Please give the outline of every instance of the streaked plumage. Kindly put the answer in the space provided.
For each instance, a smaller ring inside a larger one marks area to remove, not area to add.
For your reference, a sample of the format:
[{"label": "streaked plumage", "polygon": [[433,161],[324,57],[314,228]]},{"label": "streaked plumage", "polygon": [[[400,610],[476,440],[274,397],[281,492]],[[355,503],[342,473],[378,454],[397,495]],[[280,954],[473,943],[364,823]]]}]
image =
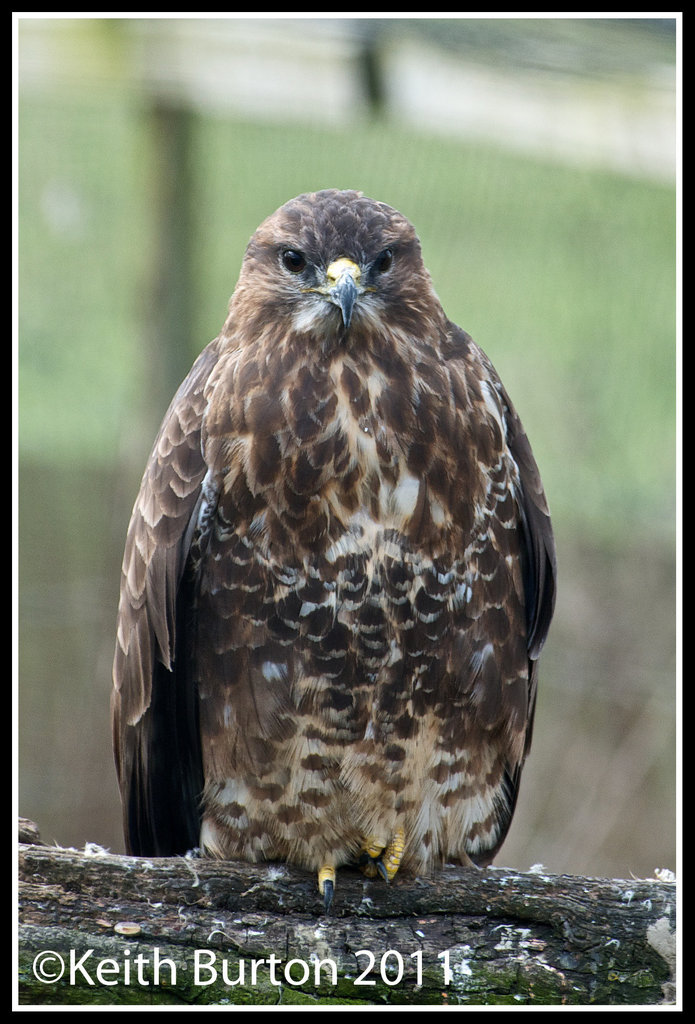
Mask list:
[{"label": "streaked plumage", "polygon": [[489,864],[507,834],[531,737],[539,656],[552,617],[555,582],[554,542],[539,473],[521,423],[491,363],[466,333],[447,320],[422,261],[419,241],[410,223],[393,209],[355,192],[328,191],[297,197],[268,218],[250,240],[223,332],[200,355],[165,416],[142,481],[126,541],[114,669],[113,730],[127,846],[135,854],[169,855],[200,845],[212,857],[288,861],[318,872],[361,860],[368,873],[428,872],[443,862]]}]

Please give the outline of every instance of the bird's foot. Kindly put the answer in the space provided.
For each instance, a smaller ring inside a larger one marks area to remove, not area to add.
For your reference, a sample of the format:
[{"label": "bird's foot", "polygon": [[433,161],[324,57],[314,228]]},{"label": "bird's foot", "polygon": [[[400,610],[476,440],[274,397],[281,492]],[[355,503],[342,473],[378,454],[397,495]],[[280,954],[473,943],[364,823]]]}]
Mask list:
[{"label": "bird's foot", "polygon": [[323,897],[325,913],[328,913],[332,903],[335,887],[336,877],[336,871],[334,865],[325,864],[318,870],[318,885],[319,891]]},{"label": "bird's foot", "polygon": [[405,835],[402,828],[397,828],[389,842],[385,845],[377,836],[369,836],[364,840],[361,853],[358,862],[363,873],[368,877],[375,877],[379,874],[387,883],[392,880],[400,867],[405,847]]},{"label": "bird's foot", "polygon": [[[405,849],[405,833],[401,827],[395,829],[390,841],[385,843],[379,836],[371,835],[363,841],[361,851],[357,862],[362,872],[368,877],[373,878],[379,875],[388,883],[394,878],[399,869]],[[328,913],[331,907],[336,885],[336,869],[332,864],[326,863],[318,870],[318,890],[323,897],[325,913]]]}]

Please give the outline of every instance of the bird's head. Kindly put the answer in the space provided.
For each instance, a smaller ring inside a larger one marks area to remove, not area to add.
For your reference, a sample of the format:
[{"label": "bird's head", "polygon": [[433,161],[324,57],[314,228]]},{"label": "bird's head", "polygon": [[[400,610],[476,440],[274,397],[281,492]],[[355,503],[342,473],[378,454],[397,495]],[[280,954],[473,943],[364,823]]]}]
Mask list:
[{"label": "bird's head", "polygon": [[[419,240],[411,223],[393,208],[354,191],[326,190],[296,197],[265,220],[251,238],[244,259],[240,278],[230,308],[230,322],[244,323],[257,337],[261,324],[266,332],[271,322],[285,335],[311,335],[319,341],[324,352],[333,344],[387,330],[422,331],[422,322],[442,312],[422,260]],[[249,318],[256,318],[255,331]]]}]

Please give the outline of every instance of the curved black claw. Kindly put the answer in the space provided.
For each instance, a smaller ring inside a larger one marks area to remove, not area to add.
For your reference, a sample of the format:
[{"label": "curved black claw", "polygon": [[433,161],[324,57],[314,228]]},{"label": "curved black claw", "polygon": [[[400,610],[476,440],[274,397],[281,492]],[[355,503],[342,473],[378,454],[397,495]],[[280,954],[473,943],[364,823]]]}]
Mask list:
[{"label": "curved black claw", "polygon": [[405,848],[405,833],[402,826],[397,826],[394,831],[391,838],[387,843],[383,844],[380,838],[369,836],[363,842],[362,852],[358,861],[359,866],[365,875],[373,878],[378,874],[388,884],[394,877],[398,871],[402,860]]},{"label": "curved black claw", "polygon": [[325,879],[323,886],[324,907],[325,913],[329,913],[332,904],[334,892],[334,883],[329,879]]},{"label": "curved black claw", "polygon": [[386,867],[381,856],[374,857],[369,852],[363,851],[358,860],[358,865],[363,872],[368,877],[374,877],[378,874],[387,884],[390,881]]},{"label": "curved black claw", "polygon": [[333,899],[335,889],[336,877],[336,870],[333,864],[329,863],[325,863],[319,868],[318,875],[318,887],[319,891],[323,897],[325,913],[329,912]]}]

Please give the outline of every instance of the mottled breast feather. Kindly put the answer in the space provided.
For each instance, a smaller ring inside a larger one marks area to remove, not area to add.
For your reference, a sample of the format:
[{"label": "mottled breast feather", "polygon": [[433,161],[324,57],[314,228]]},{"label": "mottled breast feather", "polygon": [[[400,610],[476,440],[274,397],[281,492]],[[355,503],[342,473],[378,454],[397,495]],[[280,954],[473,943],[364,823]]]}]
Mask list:
[{"label": "mottled breast feather", "polygon": [[167,413],[148,463],[132,516],[124,556],[112,701],[114,740],[128,850],[147,855],[177,854],[197,845],[213,857],[283,860],[318,871],[320,880],[349,862],[391,878],[397,868],[423,873],[448,861],[483,864],[491,861],[507,834],[531,737],[537,686],[537,663],[553,614],[556,567],[553,537],[540,475],[520,420],[492,364],[467,334],[447,319],[430,282],[413,226],[398,212],[359,193],[329,190],[293,199],[264,222],[250,241],[222,333],[200,356]]}]

